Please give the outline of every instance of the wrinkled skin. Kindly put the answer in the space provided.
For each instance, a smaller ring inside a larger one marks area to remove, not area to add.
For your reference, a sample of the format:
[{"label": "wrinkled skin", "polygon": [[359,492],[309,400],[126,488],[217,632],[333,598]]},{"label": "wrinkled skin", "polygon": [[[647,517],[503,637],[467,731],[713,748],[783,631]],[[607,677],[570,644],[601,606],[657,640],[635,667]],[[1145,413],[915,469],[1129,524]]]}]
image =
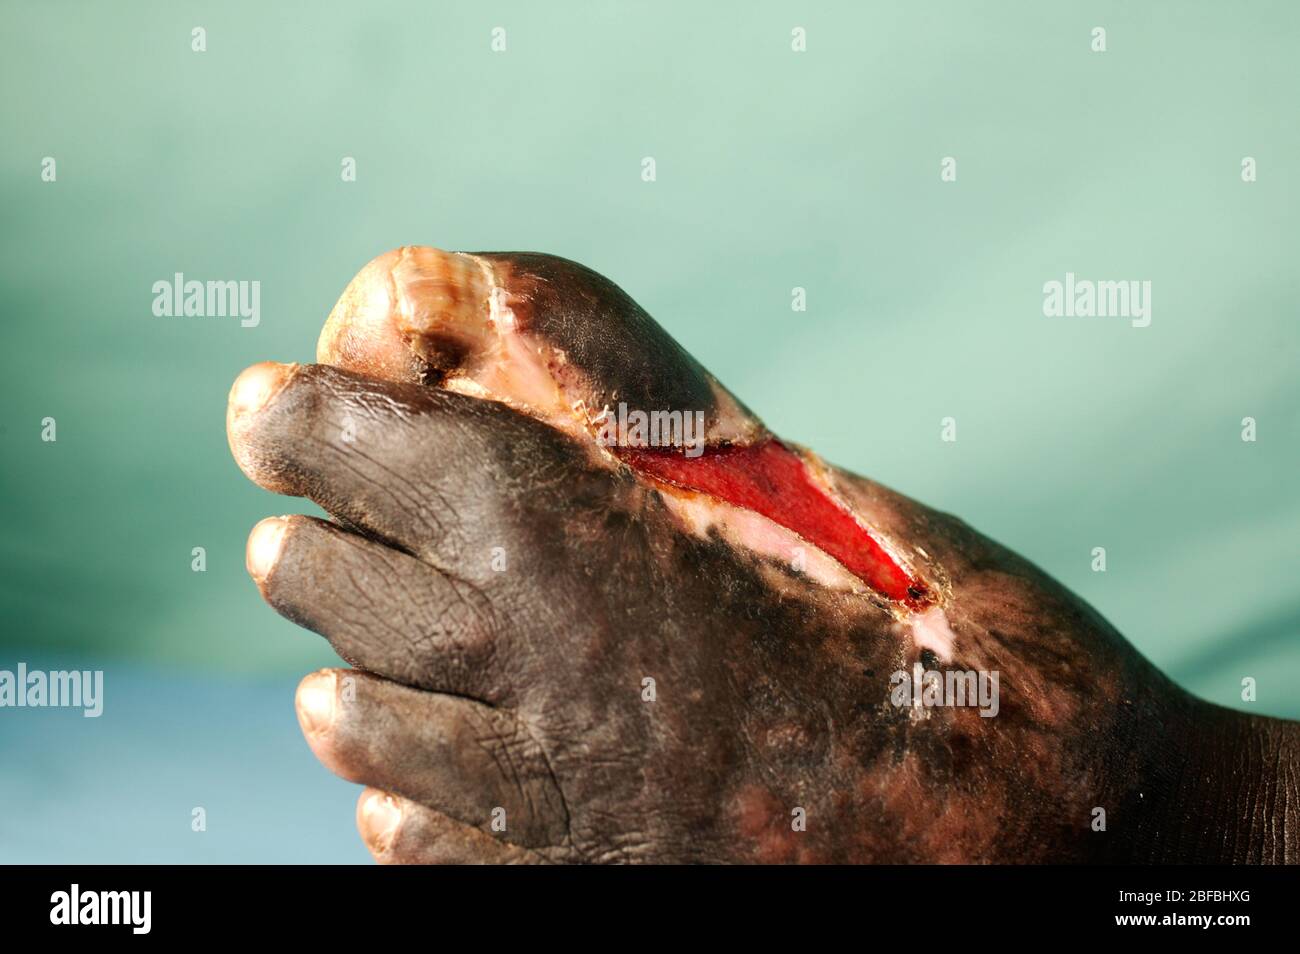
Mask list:
[{"label": "wrinkled skin", "polygon": [[[906,545],[918,572],[934,585],[956,641],[940,668],[1000,672],[1000,712],[983,719],[976,708],[911,709],[890,703],[890,673],[937,661],[910,633],[906,615],[875,594],[829,586],[720,532],[692,532],[669,502],[670,490],[638,476],[575,429],[528,404],[448,389],[456,369],[474,362],[474,337],[441,335],[443,317],[413,328],[396,300],[375,307],[343,300],[322,337],[320,366],[254,366],[236,383],[228,427],[236,460],[260,486],[317,501],[336,522],[294,517],[261,523],[250,541],[250,569],[269,603],[288,618],[325,636],[353,669],[308,676],[298,697],[305,732],[317,756],[342,777],[368,784],[357,817],[372,851],[383,861],[955,862],[1297,860],[1294,724],[1242,716],[1193,699],[1167,681],[1095,612],[1040,571],[957,520],[844,471],[829,470],[837,494],[886,538]],[[598,408],[614,399],[649,408],[704,408],[712,434],[756,435],[763,427],[612,283],[580,267],[545,255],[485,255],[523,333],[563,354],[564,395]],[[1094,808],[1106,810],[1106,831],[1093,831]],[[471,280],[451,275],[453,292]]]}]

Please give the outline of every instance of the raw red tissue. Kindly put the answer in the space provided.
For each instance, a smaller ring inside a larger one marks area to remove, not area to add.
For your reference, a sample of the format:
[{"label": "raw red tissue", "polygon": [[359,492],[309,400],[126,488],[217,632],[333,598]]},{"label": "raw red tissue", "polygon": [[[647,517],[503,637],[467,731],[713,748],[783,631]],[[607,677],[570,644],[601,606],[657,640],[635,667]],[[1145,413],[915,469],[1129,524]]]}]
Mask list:
[{"label": "raw red tissue", "polygon": [[727,445],[707,448],[701,456],[688,459],[679,448],[619,448],[619,456],[631,467],[658,480],[712,496],[767,517],[825,551],[879,593],[915,609],[931,602],[925,584],[908,573],[855,517],[814,482],[804,461],[775,438],[750,446]]}]

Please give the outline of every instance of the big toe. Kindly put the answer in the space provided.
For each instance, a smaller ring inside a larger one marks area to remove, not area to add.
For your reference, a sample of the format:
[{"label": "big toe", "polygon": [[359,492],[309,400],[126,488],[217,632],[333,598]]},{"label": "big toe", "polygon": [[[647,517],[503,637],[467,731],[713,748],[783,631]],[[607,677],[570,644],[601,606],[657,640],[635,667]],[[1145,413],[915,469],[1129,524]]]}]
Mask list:
[{"label": "big toe", "polygon": [[622,405],[629,411],[703,413],[707,442],[749,444],[765,434],[762,424],[617,285],[587,268],[559,257],[530,253],[453,253],[427,247],[404,247],[386,253],[368,263],[349,284],[327,320],[318,344],[318,361],[380,379],[423,383],[506,403],[567,432],[593,434]]}]

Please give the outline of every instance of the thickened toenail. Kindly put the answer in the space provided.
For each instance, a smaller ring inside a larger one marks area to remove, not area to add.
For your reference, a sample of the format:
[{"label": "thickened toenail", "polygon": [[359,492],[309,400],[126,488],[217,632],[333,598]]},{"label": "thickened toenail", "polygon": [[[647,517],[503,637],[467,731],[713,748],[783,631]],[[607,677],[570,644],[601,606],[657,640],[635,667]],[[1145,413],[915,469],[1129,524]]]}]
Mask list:
[{"label": "thickened toenail", "polygon": [[273,362],[262,362],[248,368],[238,376],[232,388],[229,400],[229,410],[232,418],[237,418],[254,412],[262,408],[283,385],[294,365],[286,365]]},{"label": "thickened toenail", "polygon": [[321,673],[307,677],[300,686],[297,692],[297,708],[304,731],[311,734],[318,734],[326,730],[332,725],[335,715],[335,679],[332,673]]},{"label": "thickened toenail", "polygon": [[390,795],[376,791],[363,802],[359,815],[360,826],[363,837],[374,850],[381,853],[387,850],[391,844],[401,820],[401,810],[395,799]]},{"label": "thickened toenail", "polygon": [[246,549],[246,569],[257,583],[263,583],[269,575],[279,557],[288,524],[284,518],[276,517],[262,520],[251,530]]}]

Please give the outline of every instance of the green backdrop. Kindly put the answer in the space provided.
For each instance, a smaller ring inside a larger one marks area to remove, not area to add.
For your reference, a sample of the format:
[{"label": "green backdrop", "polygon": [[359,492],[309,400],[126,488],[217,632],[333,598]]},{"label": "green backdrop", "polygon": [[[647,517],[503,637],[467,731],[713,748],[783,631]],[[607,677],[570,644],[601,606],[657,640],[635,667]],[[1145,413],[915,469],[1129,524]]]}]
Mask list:
[{"label": "green backdrop", "polygon": [[[238,371],[258,359],[311,360],[319,326],[345,283],[370,257],[398,244],[550,251],[582,261],[617,281],[779,432],[967,521],[1034,560],[1092,602],[1152,659],[1197,693],[1239,707],[1242,676],[1259,680],[1257,711],[1299,716],[1300,645],[1296,228],[1300,169],[1296,4],[790,3],[49,3],[6,4],[0,12],[3,366],[0,666],[41,654],[126,661],[229,678],[296,673],[332,660],[327,647],[266,609],[244,571],[244,536],[261,515],[307,509],[249,485],[229,458],[224,431],[225,394]],[[1152,281],[1152,324],[1043,317],[1042,285],[1065,276]],[[179,271],[193,278],[261,282],[261,322],[152,316],[152,284]],[[190,570],[195,546],[207,548],[207,572]],[[1258,440],[1242,441],[1242,417],[1257,419]],[[942,418],[957,420],[957,441],[940,440]],[[1242,182],[1242,158],[1256,159],[1258,181]],[[57,442],[41,441],[43,418],[56,418]],[[1091,571],[1096,546],[1107,548],[1107,572]],[[943,158],[956,158],[957,181],[941,181]],[[791,311],[794,287],[806,288],[807,311]],[[806,29],[806,52],[792,51],[792,28]],[[506,51],[492,51],[492,28],[505,27]],[[1096,26],[1106,28],[1106,52],[1091,50]],[[342,181],[343,158],[356,159],[356,181]],[[642,158],[655,158],[657,179],[643,181]],[[206,30],[206,51],[192,50],[194,27]],[[56,159],[56,181],[43,181],[44,158]]]}]

